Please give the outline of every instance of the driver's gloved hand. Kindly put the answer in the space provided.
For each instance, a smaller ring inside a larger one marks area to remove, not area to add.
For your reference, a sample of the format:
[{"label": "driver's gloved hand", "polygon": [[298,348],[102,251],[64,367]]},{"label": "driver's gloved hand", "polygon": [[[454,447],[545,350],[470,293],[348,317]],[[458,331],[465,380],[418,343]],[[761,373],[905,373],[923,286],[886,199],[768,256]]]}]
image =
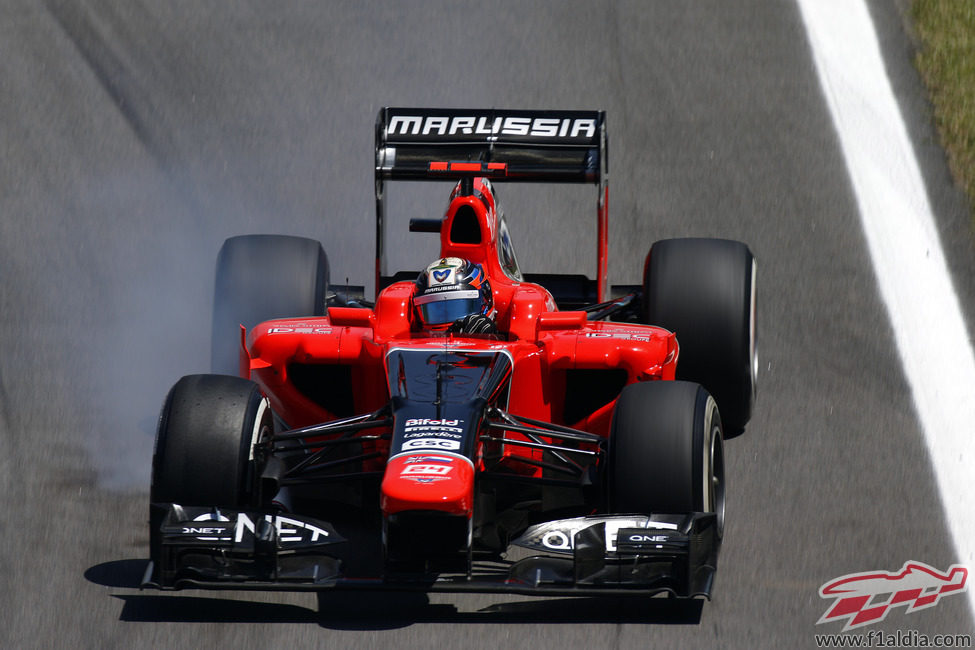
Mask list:
[{"label": "driver's gloved hand", "polygon": [[448,332],[464,334],[481,334],[496,335],[500,332],[495,322],[488,317],[480,314],[473,314],[464,317],[453,322],[448,329]]}]

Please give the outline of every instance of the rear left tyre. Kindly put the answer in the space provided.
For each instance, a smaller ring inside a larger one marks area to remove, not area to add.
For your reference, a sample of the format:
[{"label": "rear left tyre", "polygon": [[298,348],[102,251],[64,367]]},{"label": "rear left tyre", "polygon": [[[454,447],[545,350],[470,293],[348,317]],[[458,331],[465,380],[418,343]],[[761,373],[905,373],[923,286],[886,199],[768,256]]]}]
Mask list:
[{"label": "rear left tyre", "polygon": [[324,316],[325,312],[329,278],[328,259],[319,241],[301,237],[278,235],[245,235],[227,239],[219,252],[217,262],[212,330],[211,369],[214,373],[238,375],[240,370],[240,324],[249,330],[261,322],[275,318]]}]

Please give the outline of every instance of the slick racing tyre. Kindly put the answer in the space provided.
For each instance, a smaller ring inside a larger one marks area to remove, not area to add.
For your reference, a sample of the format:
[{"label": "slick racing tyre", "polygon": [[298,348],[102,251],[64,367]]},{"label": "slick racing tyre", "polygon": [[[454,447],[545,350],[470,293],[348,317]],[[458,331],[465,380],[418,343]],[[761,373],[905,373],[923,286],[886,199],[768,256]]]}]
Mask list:
[{"label": "slick racing tyre", "polygon": [[672,239],[655,242],[647,258],[644,274],[645,322],[665,328],[675,333],[679,346],[677,379],[700,383],[713,395],[721,410],[725,430],[730,437],[741,433],[750,419],[756,393],[757,373],[756,325],[756,265],[753,255],[744,243],[715,239]]},{"label": "slick racing tyre", "polygon": [[718,539],[723,534],[725,495],[722,423],[716,402],[701,385],[680,381],[650,381],[627,386],[620,394],[612,420],[606,478],[609,513],[678,514],[697,512],[716,512]]},{"label": "slick racing tyre", "polygon": [[[236,509],[261,505],[258,487],[258,470],[253,459],[253,445],[273,430],[272,414],[268,401],[253,382],[236,377],[217,375],[192,375],[181,378],[168,393],[160,418],[152,461],[150,500],[152,504],[175,503],[186,506],[214,506]],[[150,530],[151,552],[157,557],[159,528],[166,510],[152,505],[150,512]]]},{"label": "slick racing tyre", "polygon": [[211,369],[214,373],[239,375],[240,341],[240,324],[249,330],[260,322],[274,318],[324,316],[328,288],[329,272],[327,257],[320,243],[308,238],[279,235],[246,235],[226,239],[217,260],[212,334]]}]

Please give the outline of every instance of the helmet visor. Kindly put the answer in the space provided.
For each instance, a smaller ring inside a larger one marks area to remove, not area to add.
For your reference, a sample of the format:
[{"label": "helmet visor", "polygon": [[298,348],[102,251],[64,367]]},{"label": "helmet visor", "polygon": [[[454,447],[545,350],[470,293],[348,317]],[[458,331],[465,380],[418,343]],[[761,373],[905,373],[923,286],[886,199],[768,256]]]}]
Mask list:
[{"label": "helmet visor", "polygon": [[483,302],[479,292],[474,290],[456,291],[416,297],[415,302],[422,321],[425,325],[440,325],[452,323],[456,320],[472,314],[481,313]]}]

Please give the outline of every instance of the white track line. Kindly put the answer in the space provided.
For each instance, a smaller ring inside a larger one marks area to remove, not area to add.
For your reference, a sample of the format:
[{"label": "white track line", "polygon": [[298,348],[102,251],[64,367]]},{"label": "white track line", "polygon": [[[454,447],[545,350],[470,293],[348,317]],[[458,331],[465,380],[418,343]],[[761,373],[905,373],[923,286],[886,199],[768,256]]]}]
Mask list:
[{"label": "white track line", "polygon": [[[891,319],[899,352],[935,471],[945,513],[959,562],[975,567],[975,433],[975,357],[947,268],[921,174],[886,72],[868,9],[862,0],[797,0],[805,23],[822,87],[834,120],[856,196],[879,286]],[[975,589],[968,589],[969,604],[975,615]]]}]

